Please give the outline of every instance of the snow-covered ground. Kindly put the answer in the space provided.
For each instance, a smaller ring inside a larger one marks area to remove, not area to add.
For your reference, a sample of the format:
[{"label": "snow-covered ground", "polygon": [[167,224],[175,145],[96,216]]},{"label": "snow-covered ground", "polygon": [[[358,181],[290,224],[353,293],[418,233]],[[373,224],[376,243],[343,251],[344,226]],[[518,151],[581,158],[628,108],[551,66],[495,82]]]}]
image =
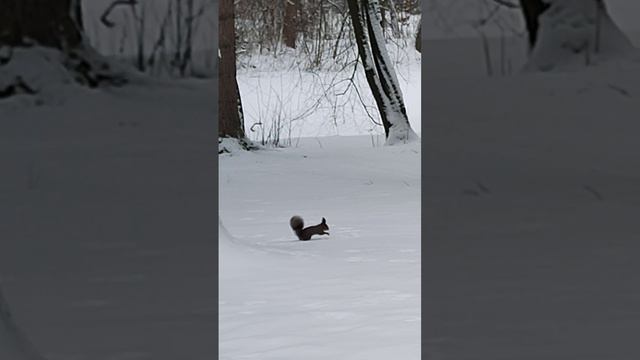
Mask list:
[{"label": "snow-covered ground", "polygon": [[[433,69],[447,75],[430,77],[425,83],[424,108],[428,110],[423,126],[423,152],[427,162],[422,174],[424,221],[423,266],[425,270],[423,308],[425,357],[429,359],[527,360],[552,359],[633,359],[639,356],[635,335],[640,331],[640,314],[637,309],[640,277],[638,230],[638,211],[640,204],[640,144],[638,140],[640,105],[640,64],[619,63],[601,67],[556,74],[524,74],[501,78],[488,78],[481,73],[460,75],[452,68]],[[465,61],[474,61],[469,52]],[[459,49],[451,42],[449,49]]]},{"label": "snow-covered ground", "polygon": [[[345,360],[420,359],[420,143],[390,147],[374,146],[370,136],[303,138],[295,148],[226,154],[220,157],[219,169],[220,259],[220,360],[250,359],[273,360],[300,359],[340,359]],[[329,236],[318,236],[307,242],[298,241],[289,225],[289,218],[296,214],[303,216],[307,225],[317,224],[324,216],[330,227]],[[380,145],[385,141],[381,138],[373,141]]]},{"label": "snow-covered ground", "polygon": [[[304,59],[290,51],[275,57],[266,55],[241,58],[238,78],[248,136],[253,140],[271,142],[276,138],[289,147],[249,152],[237,151],[219,157],[220,271],[220,360],[256,359],[265,360],[321,359],[362,360],[395,359],[418,360],[420,352],[420,143],[385,148],[384,130],[367,116],[367,110],[377,119],[379,115],[360,65],[355,75],[352,64],[343,68],[327,64],[315,70],[304,69]],[[409,41],[407,47],[390,46],[411,125],[420,134],[421,100],[420,56]],[[327,218],[330,236],[315,236],[311,241],[299,241],[288,224],[292,215],[304,216],[305,225],[314,225]],[[352,61],[358,54],[352,49],[344,49]],[[348,82],[352,75],[359,92]]]},{"label": "snow-covered ground", "polygon": [[[149,80],[149,84],[102,91],[68,88],[38,106],[24,105],[32,102],[17,98],[0,101],[0,161],[2,172],[0,187],[0,275],[2,290],[17,323],[35,346],[49,360],[207,360],[215,358],[216,300],[214,256],[216,243],[215,210],[214,164],[217,148],[213,127],[216,114],[212,105],[215,83],[194,81],[167,83]],[[11,342],[11,334],[0,339],[0,345]],[[5,327],[0,323],[0,337]]]}]

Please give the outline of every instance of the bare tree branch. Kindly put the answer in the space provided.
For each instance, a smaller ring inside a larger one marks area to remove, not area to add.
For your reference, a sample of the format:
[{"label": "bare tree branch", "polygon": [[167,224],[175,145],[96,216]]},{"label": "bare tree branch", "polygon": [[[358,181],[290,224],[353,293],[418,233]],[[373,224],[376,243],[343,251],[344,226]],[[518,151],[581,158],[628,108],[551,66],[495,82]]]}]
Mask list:
[{"label": "bare tree branch", "polygon": [[514,3],[508,0],[492,0],[499,5],[512,9],[518,9],[521,7],[516,3]]},{"label": "bare tree branch", "polygon": [[137,0],[116,0],[111,3],[109,7],[107,7],[100,18],[101,22],[107,27],[112,29],[115,25],[115,23],[108,19],[108,18],[113,10],[118,6],[123,5],[134,6],[138,4]]}]

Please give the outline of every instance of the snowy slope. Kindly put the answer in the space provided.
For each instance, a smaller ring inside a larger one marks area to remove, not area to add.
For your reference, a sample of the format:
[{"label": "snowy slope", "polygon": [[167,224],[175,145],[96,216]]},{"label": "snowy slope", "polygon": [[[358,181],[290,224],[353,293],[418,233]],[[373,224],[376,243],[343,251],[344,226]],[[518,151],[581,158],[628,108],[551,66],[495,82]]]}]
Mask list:
[{"label": "snowy slope", "polygon": [[558,360],[577,359],[633,359],[639,356],[635,335],[640,331],[640,314],[637,309],[640,276],[638,230],[638,209],[640,205],[640,146],[638,142],[640,103],[640,69],[637,64],[620,63],[606,67],[556,74],[531,74],[499,79],[476,77],[432,79],[425,87],[425,108],[430,109],[429,120],[425,122],[423,143],[427,166],[423,172],[425,236],[423,265],[426,271],[423,321],[427,324],[425,354],[428,359]]},{"label": "snowy slope", "polygon": [[141,359],[164,360],[207,360],[214,357],[215,343],[210,342],[215,330],[215,289],[212,285],[216,275],[212,262],[215,250],[214,193],[211,182],[215,175],[213,165],[216,154],[215,138],[206,131],[213,131],[212,82],[163,83],[151,80],[149,84],[102,91],[68,88],[39,106],[25,106],[26,99],[13,99],[0,102],[0,165],[3,171],[0,186],[0,277],[5,297],[17,322],[38,350],[49,360],[121,360]]},{"label": "snowy slope", "polygon": [[[313,359],[420,359],[420,144],[391,147],[372,146],[372,138],[366,136],[344,137],[302,138],[298,148],[290,148],[220,156],[220,216],[224,225],[220,230],[220,359],[229,360],[252,358],[264,360]],[[317,224],[325,216],[330,227],[330,235],[304,242],[297,240],[289,226],[289,218],[295,214],[303,216],[307,225]]]}]

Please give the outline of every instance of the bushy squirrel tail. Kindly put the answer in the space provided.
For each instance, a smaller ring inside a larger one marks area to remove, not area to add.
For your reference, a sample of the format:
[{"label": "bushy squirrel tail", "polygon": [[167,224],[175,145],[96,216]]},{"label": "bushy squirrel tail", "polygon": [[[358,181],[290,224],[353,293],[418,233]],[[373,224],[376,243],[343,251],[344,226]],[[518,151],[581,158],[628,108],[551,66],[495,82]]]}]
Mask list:
[{"label": "bushy squirrel tail", "polygon": [[302,230],[304,226],[304,222],[302,217],[296,215],[290,218],[290,225],[293,230],[296,231],[300,231]]}]

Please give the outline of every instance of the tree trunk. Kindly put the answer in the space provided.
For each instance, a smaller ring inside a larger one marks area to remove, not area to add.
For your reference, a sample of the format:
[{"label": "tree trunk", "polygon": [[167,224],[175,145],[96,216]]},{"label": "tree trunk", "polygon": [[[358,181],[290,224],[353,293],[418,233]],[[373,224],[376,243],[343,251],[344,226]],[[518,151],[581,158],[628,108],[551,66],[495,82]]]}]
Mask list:
[{"label": "tree trunk", "polygon": [[[111,63],[96,53],[84,40],[84,31],[80,24],[82,13],[80,0],[2,0],[0,15],[0,84],[0,98],[8,97],[20,93],[37,94],[50,84],[52,78],[64,82],[74,82],[93,87],[105,82],[115,85],[121,85],[127,83],[127,74],[123,71],[115,71]],[[22,61],[37,61],[30,68],[23,66]],[[57,76],[48,76],[43,73],[57,73]],[[37,80],[49,77],[49,81],[44,82]],[[57,61],[62,67],[53,63]]]},{"label": "tree trunk", "polygon": [[241,101],[236,76],[236,71],[234,1],[232,0],[221,0],[219,8],[220,13],[219,20],[219,44],[221,57],[219,71],[219,137],[230,137],[243,140],[245,136]]},{"label": "tree trunk", "polygon": [[82,0],[73,0],[72,4],[73,18],[74,21],[82,33],[85,31],[84,20],[82,4]]},{"label": "tree trunk", "polygon": [[362,62],[367,80],[380,113],[388,145],[416,140],[417,136],[410,126],[398,81],[392,64],[389,59],[378,15],[379,11],[377,0],[348,0],[349,12],[351,17],[360,58]]},{"label": "tree trunk", "polygon": [[422,16],[421,18],[418,29],[417,30],[415,40],[415,48],[420,54],[421,52],[421,46],[422,42],[421,37],[421,32],[422,32],[421,28]]},{"label": "tree trunk", "polygon": [[528,34],[529,48],[532,49],[535,45],[537,38],[539,26],[539,17],[550,5],[545,3],[541,0],[520,0],[521,9],[522,9]]},{"label": "tree trunk", "polygon": [[537,14],[536,18],[527,21],[533,24],[529,34],[533,44],[525,70],[542,71],[563,70],[569,70],[578,66],[588,66],[606,61],[610,59],[627,57],[635,51],[629,40],[614,22],[610,16],[604,2],[600,0],[583,0],[581,1],[556,1],[549,4],[546,9],[538,13],[532,13],[522,8],[527,18]]},{"label": "tree trunk", "polygon": [[65,49],[74,48],[80,45],[82,41],[81,27],[72,18],[72,6],[73,0],[3,0],[0,13],[0,45],[9,46],[22,46],[35,44],[58,49]]},{"label": "tree trunk", "polygon": [[300,4],[300,0],[284,0],[285,4],[284,18],[283,25],[283,37],[285,45],[290,48],[295,49],[299,30],[298,25],[298,17]]}]

